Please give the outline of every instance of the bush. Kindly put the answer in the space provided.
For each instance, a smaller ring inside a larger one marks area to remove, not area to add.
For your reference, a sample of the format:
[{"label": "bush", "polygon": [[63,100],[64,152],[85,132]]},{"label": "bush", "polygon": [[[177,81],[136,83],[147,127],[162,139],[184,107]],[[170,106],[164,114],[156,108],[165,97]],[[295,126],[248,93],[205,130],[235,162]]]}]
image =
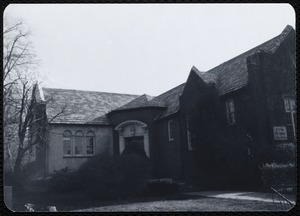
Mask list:
[{"label": "bush", "polygon": [[272,163],[270,164],[265,164],[261,169],[262,177],[263,183],[264,181],[265,186],[269,187],[271,185],[284,185],[295,184],[296,182],[296,169],[295,164],[290,163],[288,164],[282,164]]},{"label": "bush", "polygon": [[143,155],[133,153],[131,154],[125,154],[115,157],[114,165],[116,169],[116,182],[115,187],[120,196],[130,196],[141,195],[147,186],[147,180],[151,177],[151,172],[150,159]]},{"label": "bush", "polygon": [[95,198],[103,198],[107,199],[122,198],[132,196],[140,195],[146,187],[146,181],[150,176],[150,162],[148,158],[135,154],[127,154],[125,155],[117,155],[113,156],[107,155],[98,155],[92,158],[86,162],[80,167],[78,171],[79,181],[84,191]]},{"label": "bush", "polygon": [[149,183],[148,184],[148,193],[149,195],[160,196],[170,195],[176,193],[178,191],[179,185],[174,183],[162,182],[151,182]]},{"label": "bush", "polygon": [[272,152],[272,162],[281,163],[294,163],[296,158],[296,146],[292,143],[286,143],[284,144],[280,144],[276,145]]},{"label": "bush", "polygon": [[280,186],[291,185],[296,185],[296,168],[295,164],[296,158],[296,146],[292,143],[286,143],[284,144],[279,144],[270,150],[270,155],[269,159],[267,163],[261,167],[261,176],[265,186],[268,187],[276,185],[282,185]]},{"label": "bush", "polygon": [[14,181],[14,175],[12,171],[6,171],[5,169],[4,174],[4,184],[5,186],[9,186],[13,185]]},{"label": "bush", "polygon": [[126,198],[132,196],[137,196],[142,194],[146,190],[147,184],[146,182],[150,177],[151,170],[149,158],[137,154],[116,155],[108,155],[104,154],[95,156],[81,165],[77,171],[72,172],[67,168],[55,172],[50,181],[50,189],[57,192],[79,192],[98,199],[105,199]]},{"label": "bush", "polygon": [[78,179],[77,172],[73,172],[67,167],[58,171],[54,171],[54,173],[49,183],[49,189],[56,192],[61,192],[63,193],[72,192],[78,189],[79,183]]},{"label": "bush", "polygon": [[41,167],[39,163],[37,161],[33,161],[28,163],[24,165],[23,164],[22,173],[22,177],[28,181],[31,181],[44,176],[44,171]]}]

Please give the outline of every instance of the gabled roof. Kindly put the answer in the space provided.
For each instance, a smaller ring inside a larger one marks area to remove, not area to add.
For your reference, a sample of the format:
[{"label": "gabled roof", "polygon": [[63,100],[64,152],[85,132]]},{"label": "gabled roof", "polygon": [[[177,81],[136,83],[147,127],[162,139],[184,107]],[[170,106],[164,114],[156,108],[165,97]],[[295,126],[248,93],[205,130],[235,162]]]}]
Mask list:
[{"label": "gabled roof", "polygon": [[44,97],[47,102],[45,107],[47,107],[46,112],[48,119],[51,119],[65,108],[64,112],[53,120],[52,123],[94,124],[109,124],[108,120],[105,114],[114,109],[121,106],[138,97],[137,95],[122,94],[101,92],[90,91],[74,90],[65,89],[43,88]]},{"label": "gabled roof", "polygon": [[155,100],[165,103],[165,104],[167,107],[162,113],[158,115],[156,119],[158,119],[163,118],[175,113],[179,110],[179,97],[182,93],[184,89],[186,83],[184,83],[180,85],[160,95],[155,98]]},{"label": "gabled roof", "polygon": [[192,72],[193,71],[201,78],[202,78],[203,81],[207,83],[215,83],[216,85],[217,81],[217,76],[215,74],[204,72],[199,71],[194,65],[192,68]]},{"label": "gabled roof", "polygon": [[[48,100],[52,98],[49,103],[47,101],[47,117],[50,119],[62,110],[66,105],[66,111],[61,115],[54,119],[53,123],[95,124],[108,124],[107,113],[114,111],[146,107],[158,107],[165,108],[155,119],[160,119],[175,113],[179,110],[179,98],[185,87],[184,83],[156,97],[153,97],[145,94],[140,96],[136,95],[123,94],[100,92],[73,90],[62,89],[44,88],[40,92],[42,97],[36,97],[40,100]],[[262,51],[271,53],[275,52],[291,31],[294,31],[291,26],[287,26],[281,34],[266,42],[206,72],[201,72],[194,65],[192,69],[205,83],[215,83],[219,95],[223,95],[230,92],[240,89],[248,84],[248,79],[247,58],[256,53]]]},{"label": "gabled roof", "polygon": [[165,103],[161,101],[157,100],[154,99],[156,98],[151,96],[144,94],[140,96],[126,104],[114,110],[115,111],[131,109],[139,108],[150,107],[166,107]]},{"label": "gabled roof", "polygon": [[216,67],[204,73],[197,70],[197,74],[204,79],[212,79],[208,76],[214,75],[216,79],[216,85],[219,95],[223,95],[230,92],[240,89],[248,84],[247,58],[257,52],[263,51],[265,52],[274,53],[287,36],[294,29],[288,25],[281,34],[266,42],[228,61],[223,63]]},{"label": "gabled roof", "polygon": [[126,104],[112,111],[115,111],[131,109],[147,107],[156,107],[165,108],[156,118],[156,119],[160,119],[168,116],[175,113],[179,110],[179,97],[183,91],[184,87],[185,87],[185,83],[182,84],[156,97],[153,97],[145,94],[140,96]]}]

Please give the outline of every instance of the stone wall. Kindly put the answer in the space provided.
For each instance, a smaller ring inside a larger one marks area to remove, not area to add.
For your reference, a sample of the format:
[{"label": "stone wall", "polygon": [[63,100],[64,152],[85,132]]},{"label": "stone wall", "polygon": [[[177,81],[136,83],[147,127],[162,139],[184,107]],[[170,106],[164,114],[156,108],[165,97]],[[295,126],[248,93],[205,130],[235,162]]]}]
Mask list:
[{"label": "stone wall", "polygon": [[46,157],[47,165],[47,171],[51,174],[55,170],[59,170],[63,168],[67,167],[71,169],[78,169],[81,164],[88,160],[92,156],[78,156],[74,155],[66,156],[63,155],[63,132],[68,129],[74,135],[76,131],[80,130],[86,135],[88,131],[93,131],[95,134],[95,140],[94,155],[102,153],[107,153],[112,154],[113,150],[112,127],[106,126],[79,125],[62,125],[52,124],[50,127],[49,138],[50,142],[47,147],[47,153]]}]

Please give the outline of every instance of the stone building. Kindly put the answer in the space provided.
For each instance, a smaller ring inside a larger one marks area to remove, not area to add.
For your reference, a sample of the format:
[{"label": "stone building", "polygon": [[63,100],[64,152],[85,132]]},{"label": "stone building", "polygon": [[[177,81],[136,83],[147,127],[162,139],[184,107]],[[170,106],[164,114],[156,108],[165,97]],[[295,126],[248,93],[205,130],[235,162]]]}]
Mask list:
[{"label": "stone building", "polygon": [[[143,151],[153,164],[153,178],[171,178],[178,181],[195,183],[202,178],[201,170],[213,169],[211,165],[200,158],[216,159],[221,166],[222,160],[227,155],[206,155],[217,151],[213,149],[206,154],[206,148],[219,147],[223,148],[229,141],[223,143],[224,137],[229,137],[228,140],[234,140],[257,158],[264,154],[262,146],[270,147],[278,144],[296,141],[296,106],[295,99],[296,85],[295,78],[296,74],[295,55],[295,31],[291,26],[287,26],[280,35],[206,72],[201,72],[193,66],[185,83],[181,84],[158,96],[121,94],[63,89],[42,88],[37,96],[40,102],[48,101],[45,105],[45,114],[48,120],[53,118],[62,108],[65,112],[50,122],[50,130],[48,136],[48,143],[40,155],[40,163],[46,175],[52,174],[54,170],[59,170],[66,167],[76,169],[89,158],[99,153],[120,154],[132,147],[138,151]],[[219,175],[217,171],[210,173],[211,179],[224,179],[228,175],[235,175],[226,170]],[[245,175],[239,172],[235,178]],[[211,139],[220,136],[219,141]]]}]

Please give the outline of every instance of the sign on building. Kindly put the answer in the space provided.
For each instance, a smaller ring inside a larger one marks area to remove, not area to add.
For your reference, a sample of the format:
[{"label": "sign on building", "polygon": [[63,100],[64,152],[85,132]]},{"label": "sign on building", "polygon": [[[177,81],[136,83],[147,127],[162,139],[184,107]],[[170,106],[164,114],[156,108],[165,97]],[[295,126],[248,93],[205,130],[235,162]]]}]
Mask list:
[{"label": "sign on building", "polygon": [[273,128],[274,136],[274,140],[287,140],[287,134],[286,127],[282,126],[274,126]]}]

